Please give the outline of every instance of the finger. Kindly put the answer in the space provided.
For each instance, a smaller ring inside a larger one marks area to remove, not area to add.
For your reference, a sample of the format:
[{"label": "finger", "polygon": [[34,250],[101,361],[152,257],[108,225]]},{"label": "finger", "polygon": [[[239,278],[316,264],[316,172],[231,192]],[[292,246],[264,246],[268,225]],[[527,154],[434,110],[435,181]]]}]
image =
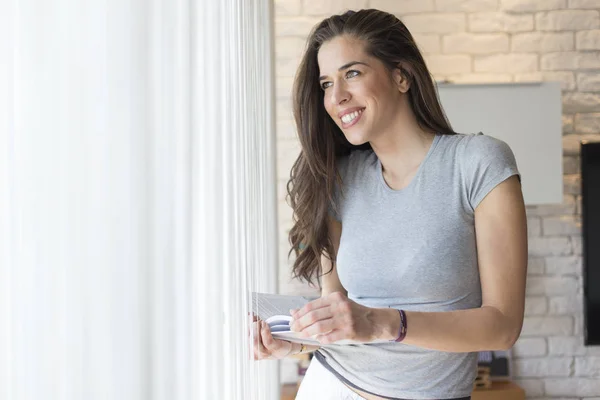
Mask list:
[{"label": "finger", "polygon": [[250,335],[251,329],[253,325],[253,324],[256,320],[255,321],[254,317],[248,316],[247,323],[248,330],[247,328],[248,335]]},{"label": "finger", "polygon": [[318,309],[328,306],[332,304],[344,302],[348,300],[347,296],[340,292],[333,292],[324,297],[321,297],[308,303],[298,310],[294,318],[300,318],[309,312]]},{"label": "finger", "polygon": [[255,357],[255,360],[260,360],[266,358],[268,355],[265,350],[264,347],[261,342],[261,336],[260,332],[261,328],[260,323],[258,323],[257,326],[258,331],[255,337],[255,339],[253,345]]},{"label": "finger", "polygon": [[254,360],[258,360],[259,358],[259,350],[258,337],[255,333],[253,336],[253,341],[252,346],[253,350]]},{"label": "finger", "polygon": [[322,320],[333,318],[333,315],[330,307],[325,307],[312,311],[297,319],[294,319],[292,324],[290,325],[290,329],[295,332],[302,332],[308,327]]},{"label": "finger", "polygon": [[319,343],[324,344],[332,344],[340,340],[343,340],[348,339],[347,334],[344,330],[340,329],[336,329],[332,331],[322,335],[317,336],[316,339]]},{"label": "finger", "polygon": [[259,322],[255,323],[254,330],[254,339],[253,344],[260,353],[261,345],[261,333],[262,325],[261,327],[262,321],[257,321]]},{"label": "finger", "polygon": [[277,344],[275,342],[271,332],[270,329],[266,328],[268,329],[264,329],[262,336],[262,341],[267,350],[271,351],[276,349]]},{"label": "finger", "polygon": [[253,323],[253,346],[259,349],[260,333],[260,322],[255,322],[257,323]]},{"label": "finger", "polygon": [[254,354],[254,360],[261,360],[266,358],[267,356],[265,353],[261,352],[257,345],[256,345],[253,352]]},{"label": "finger", "polygon": [[263,351],[261,351],[260,344],[260,340],[258,340],[254,343],[253,348],[254,358],[255,360],[259,360],[265,358],[265,355]]},{"label": "finger", "polygon": [[258,340],[259,346],[259,351],[266,356],[270,355],[269,352],[264,345],[263,341],[263,337],[265,334],[265,329],[266,323],[263,321],[261,321],[261,332],[259,336],[259,342]]},{"label": "finger", "polygon": [[285,341],[279,340],[274,339],[271,332],[270,333],[270,329],[267,328],[263,333],[262,340],[263,338],[263,343],[269,353],[272,353],[282,348]]},{"label": "finger", "polygon": [[330,294],[325,297],[321,297],[306,304],[302,307],[295,313],[294,318],[297,319],[301,318],[305,315],[310,312],[321,308],[330,305],[333,299]]},{"label": "finger", "polygon": [[312,337],[316,335],[323,335],[328,333],[338,328],[336,323],[337,321],[333,318],[328,318],[330,319],[321,320],[312,324],[301,331],[300,334],[301,337]]},{"label": "finger", "polygon": [[253,349],[253,354],[254,360],[258,360],[262,359],[260,352],[259,354],[258,346],[255,346]]},{"label": "finger", "polygon": [[252,325],[252,323],[258,321],[259,319],[259,318],[256,314],[248,312],[247,317],[247,319],[248,325]]}]

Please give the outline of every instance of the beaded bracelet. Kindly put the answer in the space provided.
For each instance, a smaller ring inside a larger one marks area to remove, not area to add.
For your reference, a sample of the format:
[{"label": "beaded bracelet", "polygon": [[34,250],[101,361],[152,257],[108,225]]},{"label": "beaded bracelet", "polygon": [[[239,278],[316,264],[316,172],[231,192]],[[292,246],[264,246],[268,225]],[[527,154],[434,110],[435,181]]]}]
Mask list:
[{"label": "beaded bracelet", "polygon": [[390,340],[395,342],[399,342],[403,341],[406,335],[407,331],[407,319],[404,310],[398,310],[398,311],[400,315],[400,325],[398,337],[394,340]]}]

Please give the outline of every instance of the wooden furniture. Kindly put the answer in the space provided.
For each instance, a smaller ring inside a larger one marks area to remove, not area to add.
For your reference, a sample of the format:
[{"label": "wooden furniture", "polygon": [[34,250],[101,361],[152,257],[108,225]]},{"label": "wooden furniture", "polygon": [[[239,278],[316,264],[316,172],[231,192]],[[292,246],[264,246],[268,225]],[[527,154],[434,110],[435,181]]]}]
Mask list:
[{"label": "wooden furniture", "polygon": [[471,400],[525,400],[525,392],[523,389],[513,382],[492,382],[490,389],[478,389],[473,391]]},{"label": "wooden furniture", "polygon": [[281,393],[281,400],[294,400],[296,396],[298,385],[296,384],[285,384],[282,386]]},{"label": "wooden furniture", "polygon": [[478,366],[477,369],[477,375],[474,384],[474,390],[483,389],[487,389],[491,388],[492,382],[490,378],[490,374],[491,370],[490,367]]}]

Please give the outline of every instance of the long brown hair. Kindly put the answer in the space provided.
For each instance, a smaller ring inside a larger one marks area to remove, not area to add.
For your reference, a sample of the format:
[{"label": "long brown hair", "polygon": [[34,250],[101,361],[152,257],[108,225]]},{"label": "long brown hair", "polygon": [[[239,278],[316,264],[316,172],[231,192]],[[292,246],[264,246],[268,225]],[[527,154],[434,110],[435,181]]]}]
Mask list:
[{"label": "long brown hair", "polygon": [[293,89],[293,112],[302,151],[291,169],[286,199],[292,208],[294,224],[289,233],[290,250],[288,258],[293,250],[297,257],[293,266],[293,276],[312,283],[312,279],[316,274],[320,286],[321,254],[325,254],[334,264],[334,249],[329,236],[327,220],[329,208],[337,211],[338,205],[334,200],[334,185],[342,190],[342,183],[336,160],[356,149],[372,149],[368,142],[359,146],[351,145],[337,125],[326,112],[323,102],[323,94],[319,81],[319,68],[317,58],[320,47],[326,42],[340,35],[346,35],[364,42],[366,53],[381,60],[390,72],[399,67],[410,82],[408,93],[409,102],[420,128],[443,134],[454,134],[440,104],[434,82],[414,39],[404,24],[394,15],[376,9],[368,9],[331,16],[315,26],[309,36],[306,49],[296,74]]}]

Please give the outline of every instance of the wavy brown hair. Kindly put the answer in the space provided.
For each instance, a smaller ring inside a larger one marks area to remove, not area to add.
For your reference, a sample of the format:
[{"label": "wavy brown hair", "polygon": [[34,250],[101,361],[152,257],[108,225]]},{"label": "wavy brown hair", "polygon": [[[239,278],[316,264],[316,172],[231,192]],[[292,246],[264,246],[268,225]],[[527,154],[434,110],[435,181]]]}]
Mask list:
[{"label": "wavy brown hair", "polygon": [[324,43],[343,34],[364,42],[366,53],[381,60],[389,71],[399,68],[410,83],[408,93],[409,103],[421,129],[444,134],[454,134],[440,104],[434,82],[414,39],[404,24],[394,15],[376,9],[368,9],[331,16],[316,25],[309,36],[304,54],[297,71],[293,87],[293,113],[301,147],[301,151],[291,170],[287,188],[286,200],[293,210],[293,224],[288,237],[291,247],[288,258],[293,250],[297,256],[293,266],[293,277],[313,283],[312,279],[316,276],[321,288],[321,253],[329,258],[335,266],[333,245],[329,237],[327,220],[329,207],[337,211],[339,206],[334,200],[334,190],[335,184],[343,192],[342,180],[337,167],[337,160],[354,150],[372,149],[368,142],[357,147],[349,143],[340,129],[327,113],[323,103],[323,93],[319,81],[319,68],[317,58],[319,50]]}]

